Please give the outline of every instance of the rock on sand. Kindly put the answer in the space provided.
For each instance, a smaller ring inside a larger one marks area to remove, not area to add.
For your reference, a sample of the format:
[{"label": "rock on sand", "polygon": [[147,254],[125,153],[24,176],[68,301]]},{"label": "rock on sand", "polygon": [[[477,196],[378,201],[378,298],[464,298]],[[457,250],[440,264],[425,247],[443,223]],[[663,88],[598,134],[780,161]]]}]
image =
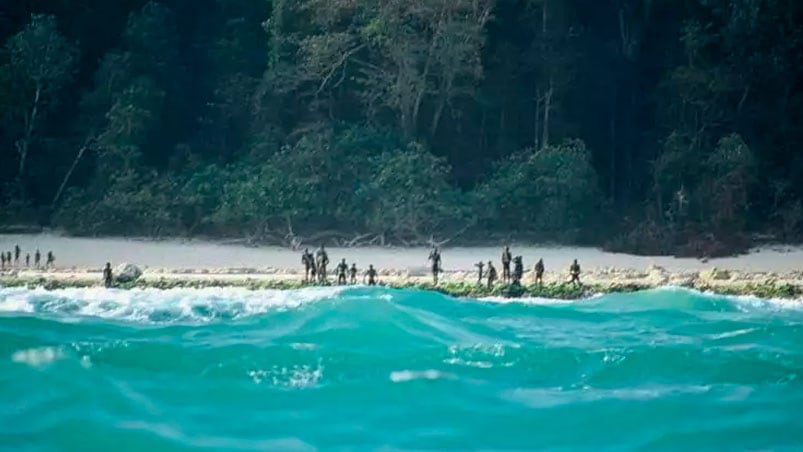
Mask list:
[{"label": "rock on sand", "polygon": [[117,266],[114,272],[116,275],[116,280],[123,283],[137,280],[138,278],[142,276],[143,272],[140,268],[135,265],[127,263],[125,263]]}]

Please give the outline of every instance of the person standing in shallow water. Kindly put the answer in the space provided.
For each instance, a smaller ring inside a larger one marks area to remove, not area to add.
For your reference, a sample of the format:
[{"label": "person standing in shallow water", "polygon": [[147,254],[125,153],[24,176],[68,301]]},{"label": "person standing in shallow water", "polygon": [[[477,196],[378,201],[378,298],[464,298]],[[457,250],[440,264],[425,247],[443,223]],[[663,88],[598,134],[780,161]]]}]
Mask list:
[{"label": "person standing in shallow water", "polygon": [[350,269],[350,284],[352,285],[356,285],[357,283],[357,276],[358,270],[356,264],[357,263],[353,263]]},{"label": "person standing in shallow water", "polygon": [[478,268],[478,285],[482,285],[483,275],[484,275],[483,271],[484,267],[484,263],[485,262],[481,261],[474,265]]},{"label": "person standing in shallow water", "polygon": [[111,267],[111,264],[107,262],[105,267],[103,271],[103,275],[104,285],[107,288],[111,288],[113,284],[113,275]]},{"label": "person standing in shallow water", "polygon": [[327,270],[326,268],[329,262],[329,258],[324,246],[322,244],[316,254],[317,268],[319,281],[322,283],[326,282],[327,278]]},{"label": "person standing in shallow water", "polygon": [[376,279],[377,275],[377,271],[374,269],[373,265],[369,265],[369,267],[364,276],[364,284],[367,278],[367,284],[370,286],[375,286],[377,283]]},{"label": "person standing in shallow water", "polygon": [[6,257],[5,253],[0,253],[0,269],[5,270],[6,262]]},{"label": "person standing in shallow water", "polygon": [[429,256],[428,259],[431,263],[431,268],[433,277],[433,281],[436,286],[438,283],[438,275],[441,271],[441,255],[439,249],[436,247],[434,247]]},{"label": "person standing in shallow water", "polygon": [[543,259],[539,259],[539,260],[536,264],[534,269],[535,273],[535,282],[541,286],[543,286],[543,277],[545,270]]},{"label": "person standing in shallow water", "polygon": [[489,290],[492,289],[494,284],[498,277],[497,271],[493,265],[491,261],[488,262],[487,277],[487,286]]},{"label": "person standing in shallow water", "polygon": [[17,245],[15,245],[14,252],[14,261],[15,265],[18,265],[21,251],[20,247]]},{"label": "person standing in shallow water", "polygon": [[54,266],[55,258],[54,253],[53,255],[52,251],[48,251],[46,259],[46,268],[50,268]]},{"label": "person standing in shallow water", "polygon": [[34,255],[34,262],[36,269],[39,269],[40,268],[41,260],[41,254],[38,248],[37,248]]},{"label": "person standing in shallow water", "polygon": [[338,285],[347,285],[347,278],[348,266],[345,257],[337,267]]},{"label": "person standing in shallow water", "polygon": [[511,265],[512,255],[510,251],[508,246],[506,246],[502,254],[503,281],[505,283],[509,283],[511,279]]},{"label": "person standing in shallow water", "polygon": [[26,268],[30,268],[30,253],[26,253],[25,262],[25,264]]},{"label": "person standing in shallow water", "polygon": [[570,277],[571,275],[570,283],[574,285],[580,286],[581,284],[579,277],[580,277],[581,270],[577,259],[575,259],[570,267]]}]

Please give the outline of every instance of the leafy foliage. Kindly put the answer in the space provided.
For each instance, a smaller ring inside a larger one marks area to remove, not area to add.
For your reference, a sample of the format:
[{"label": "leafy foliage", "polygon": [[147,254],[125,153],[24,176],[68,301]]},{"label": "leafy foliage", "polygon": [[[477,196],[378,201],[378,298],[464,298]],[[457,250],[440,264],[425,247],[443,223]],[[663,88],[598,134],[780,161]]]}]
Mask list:
[{"label": "leafy foliage", "polygon": [[80,9],[62,0],[11,3],[0,15],[0,159],[0,223],[38,222],[85,234],[179,235],[206,234],[289,242],[321,236],[372,237],[407,243],[453,238],[488,240],[489,235],[566,241],[614,235],[613,248],[639,252],[713,254],[700,244],[714,243],[717,253],[737,250],[755,233],[773,234],[785,240],[803,239],[803,156],[796,148],[803,139],[803,74],[799,61],[803,46],[803,3],[787,1],[669,0],[599,2],[544,0],[388,0],[158,0],[84,1]]}]

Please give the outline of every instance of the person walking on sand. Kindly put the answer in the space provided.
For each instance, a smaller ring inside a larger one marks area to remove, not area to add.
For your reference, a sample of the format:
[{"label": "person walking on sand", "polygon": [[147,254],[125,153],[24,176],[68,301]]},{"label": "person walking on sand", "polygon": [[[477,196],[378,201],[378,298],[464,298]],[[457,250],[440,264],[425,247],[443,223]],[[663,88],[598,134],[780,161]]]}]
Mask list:
[{"label": "person walking on sand", "polygon": [[338,285],[347,285],[347,273],[349,269],[345,257],[337,267],[337,277]]},{"label": "person walking on sand", "polygon": [[322,283],[326,282],[327,278],[327,270],[326,268],[329,263],[329,258],[324,246],[322,244],[316,254],[316,257],[319,281]]},{"label": "person walking on sand", "polygon": [[431,269],[433,277],[434,284],[437,285],[438,283],[438,273],[442,272],[441,263],[441,255],[439,249],[435,246],[430,253],[428,259],[431,263]]},{"label": "person walking on sand", "polygon": [[14,252],[14,264],[17,265],[19,264],[19,260],[21,252],[19,245],[15,245]]},{"label": "person walking on sand", "polygon": [[488,262],[487,277],[487,285],[489,290],[492,289],[494,284],[498,277],[497,271],[493,265],[491,261]]},{"label": "person walking on sand", "polygon": [[26,268],[30,268],[30,253],[26,253],[25,262],[25,264]]},{"label": "person walking on sand", "polygon": [[581,270],[579,265],[577,259],[575,259],[570,267],[570,277],[571,275],[570,283],[578,286],[582,285],[579,278],[580,276]]},{"label": "person walking on sand", "polygon": [[509,283],[511,279],[511,265],[512,255],[510,251],[509,246],[506,246],[503,251],[502,255],[503,283]]},{"label": "person walking on sand", "polygon": [[106,265],[103,270],[103,275],[104,287],[109,288],[111,288],[113,284],[113,275],[111,265],[108,261]]},{"label": "person walking on sand", "polygon": [[50,268],[54,266],[55,258],[54,253],[53,255],[52,251],[48,251],[46,259],[46,268]]},{"label": "person walking on sand", "polygon": [[36,269],[40,269],[41,259],[41,254],[38,248],[37,248],[34,255],[34,259],[35,267]]},{"label": "person walking on sand", "polygon": [[478,285],[482,285],[483,275],[484,275],[483,271],[485,263],[482,261],[479,262],[474,265],[478,268]]},{"label": "person walking on sand", "polygon": [[539,259],[534,268],[535,276],[535,282],[541,286],[543,286],[543,277],[545,269],[543,261],[543,259]]},{"label": "person walking on sand", "polygon": [[377,283],[376,279],[377,273],[378,272],[374,269],[373,265],[369,265],[369,267],[364,276],[364,284],[367,278],[367,284],[370,286],[375,286]]},{"label": "person walking on sand", "polygon": [[357,283],[357,276],[358,270],[356,264],[357,263],[353,263],[350,269],[350,284],[352,285],[356,285]]}]

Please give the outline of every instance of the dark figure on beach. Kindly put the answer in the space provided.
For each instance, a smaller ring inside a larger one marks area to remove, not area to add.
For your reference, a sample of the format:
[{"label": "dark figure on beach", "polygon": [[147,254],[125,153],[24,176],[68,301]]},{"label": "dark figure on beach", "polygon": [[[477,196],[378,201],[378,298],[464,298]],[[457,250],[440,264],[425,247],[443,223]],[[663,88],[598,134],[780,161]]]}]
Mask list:
[{"label": "dark figure on beach", "polygon": [[25,262],[26,269],[30,267],[30,253],[26,253]]},{"label": "dark figure on beach", "polygon": [[6,253],[6,260],[10,269],[12,266],[12,254],[10,251]]},{"label": "dark figure on beach", "polygon": [[571,275],[570,283],[576,285],[582,285],[579,278],[581,271],[580,267],[576,258],[570,267],[570,277]]},{"label": "dark figure on beach", "polygon": [[437,285],[438,283],[438,274],[442,271],[441,266],[441,255],[438,248],[436,246],[431,252],[428,258],[429,261],[431,261],[431,267],[433,278],[434,284]]},{"label": "dark figure on beach", "polygon": [[48,251],[46,259],[46,268],[49,268],[54,265],[55,259],[55,257],[52,251]]},{"label": "dark figure on beach", "polygon": [[353,263],[349,271],[350,273],[350,284],[353,285],[357,284],[357,276],[358,270],[356,264],[357,263]]},{"label": "dark figure on beach", "polygon": [[312,272],[314,278],[314,271],[313,269],[315,265],[314,260],[308,249],[305,249],[302,255],[302,263],[305,269],[305,282],[309,282],[311,281],[310,277]]},{"label": "dark figure on beach", "polygon": [[497,271],[493,265],[491,261],[488,262],[487,279],[488,289],[490,290],[493,286],[498,277]]},{"label": "dark figure on beach", "polygon": [[478,268],[478,285],[481,285],[482,283],[484,272],[483,274],[484,265],[485,265],[483,261],[481,261],[474,265]]},{"label": "dark figure on beach", "polygon": [[6,257],[5,253],[0,253],[0,269],[4,270],[6,265]]},{"label": "dark figure on beach", "polygon": [[511,279],[511,265],[512,255],[508,247],[506,246],[502,254],[503,281],[506,283],[509,283]]},{"label": "dark figure on beach", "polygon": [[512,279],[513,279],[512,283],[518,285],[520,284],[523,277],[524,269],[523,260],[522,256],[517,256],[513,259],[514,267]]},{"label": "dark figure on beach", "polygon": [[535,282],[542,286],[543,284],[543,276],[545,269],[544,264],[542,259],[539,259],[534,268],[535,274]]},{"label": "dark figure on beach", "polygon": [[329,258],[324,246],[323,244],[319,249],[316,254],[316,260],[317,264],[318,276],[320,282],[325,282],[327,278],[327,270],[326,268],[329,263]]},{"label": "dark figure on beach", "polygon": [[35,266],[38,270],[40,268],[41,260],[41,254],[38,248],[37,248],[34,255],[34,260]]},{"label": "dark figure on beach", "polygon": [[15,245],[14,252],[14,261],[15,265],[19,263],[19,261],[21,250],[19,246],[17,245]]},{"label": "dark figure on beach", "polygon": [[108,288],[112,287],[113,283],[113,275],[112,271],[111,264],[107,262],[103,272],[104,287]]},{"label": "dark figure on beach", "polygon": [[337,269],[338,280],[338,285],[347,285],[347,273],[349,269],[345,259],[342,259],[341,263],[338,264]]},{"label": "dark figure on beach", "polygon": [[376,280],[377,272],[374,268],[373,265],[369,265],[369,267],[364,276],[364,283],[367,277],[367,284],[371,286],[375,286],[377,282]]}]

